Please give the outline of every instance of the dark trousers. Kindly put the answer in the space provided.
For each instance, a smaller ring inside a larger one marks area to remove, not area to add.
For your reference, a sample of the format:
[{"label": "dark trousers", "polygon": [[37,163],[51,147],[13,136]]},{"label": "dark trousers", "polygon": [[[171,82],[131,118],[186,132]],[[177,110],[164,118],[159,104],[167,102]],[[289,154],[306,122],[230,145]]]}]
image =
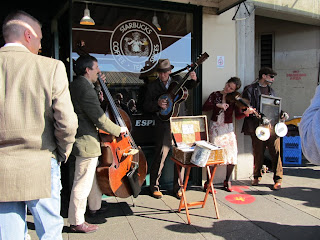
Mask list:
[{"label": "dark trousers", "polygon": [[272,130],[270,138],[266,141],[262,141],[257,138],[255,134],[251,134],[252,143],[254,159],[254,178],[260,180],[262,176],[262,166],[264,162],[264,153],[267,146],[271,156],[272,168],[272,170],[274,174],[273,179],[275,183],[280,182],[282,181],[283,175],[283,171],[280,153],[280,138],[276,136],[274,132]]},{"label": "dark trousers", "polygon": [[[170,126],[170,122],[168,121],[158,121],[156,127],[156,136],[155,134],[156,139],[154,155],[154,157],[150,170],[150,188],[151,192],[160,190],[159,189],[159,185],[160,179],[165,162],[166,159],[171,148],[172,142]],[[173,186],[174,191],[178,191],[179,187],[178,182],[178,176],[176,168],[174,168],[174,177],[173,181],[174,187]]]}]

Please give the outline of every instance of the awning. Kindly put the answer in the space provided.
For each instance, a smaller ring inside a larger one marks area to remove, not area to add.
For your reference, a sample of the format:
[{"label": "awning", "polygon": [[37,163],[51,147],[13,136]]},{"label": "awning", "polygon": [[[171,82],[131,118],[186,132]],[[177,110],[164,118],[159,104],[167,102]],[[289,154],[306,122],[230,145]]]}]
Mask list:
[{"label": "awning", "polygon": [[243,2],[247,0],[165,0],[167,1],[174,2],[178,3],[191,4],[199,6],[207,7],[208,8],[212,8],[216,9],[218,15],[226,11]]},{"label": "awning", "polygon": [[106,78],[107,84],[114,85],[129,85],[140,86],[144,84],[143,80],[139,79],[139,74],[132,73],[126,72],[103,72],[106,76]]},{"label": "awning", "polygon": [[247,1],[245,0],[222,0],[219,4],[219,8],[217,13],[218,15],[228,10],[241,3]]}]

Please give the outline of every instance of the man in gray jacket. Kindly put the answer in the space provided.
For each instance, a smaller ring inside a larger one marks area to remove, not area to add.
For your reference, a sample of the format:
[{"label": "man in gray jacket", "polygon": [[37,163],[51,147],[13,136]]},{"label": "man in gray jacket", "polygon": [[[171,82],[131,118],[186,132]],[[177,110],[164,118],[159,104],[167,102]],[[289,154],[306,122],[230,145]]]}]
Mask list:
[{"label": "man in gray jacket", "polygon": [[42,34],[41,25],[35,18],[22,11],[17,11],[6,18],[3,24],[3,36],[6,43],[0,50],[0,194],[0,236],[1,240],[25,239],[26,229],[26,205],[32,213],[37,234],[40,239],[62,240],[62,230],[64,223],[60,213],[60,163],[66,161],[71,151],[78,125],[69,93],[67,76],[64,64],[57,60],[37,55],[41,45]]},{"label": "man in gray jacket", "polygon": [[112,122],[106,115],[100,106],[98,95],[94,88],[94,84],[98,78],[98,74],[101,74],[98,64],[97,59],[88,55],[80,56],[76,61],[75,70],[77,77],[70,85],[71,96],[75,111],[79,120],[79,127],[77,131],[76,138],[72,152],[73,155],[76,156],[75,173],[70,199],[68,218],[72,232],[88,233],[96,231],[99,227],[86,222],[84,216],[86,210],[87,200],[91,213],[95,212],[101,208],[101,200],[102,194],[97,183],[95,173],[98,161],[98,158],[101,154],[101,148],[97,128],[105,131],[115,136],[117,136],[128,131],[127,127],[121,127]]}]

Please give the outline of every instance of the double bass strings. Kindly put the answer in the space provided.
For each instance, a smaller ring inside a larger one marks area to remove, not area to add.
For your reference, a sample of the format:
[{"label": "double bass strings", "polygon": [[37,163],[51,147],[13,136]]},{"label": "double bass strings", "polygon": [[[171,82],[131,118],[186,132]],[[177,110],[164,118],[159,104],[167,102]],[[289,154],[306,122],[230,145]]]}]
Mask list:
[{"label": "double bass strings", "polygon": [[[106,85],[100,77],[99,75],[98,78],[100,84],[106,95],[110,105],[111,105],[112,110],[115,117],[116,124],[122,127],[127,127],[119,111],[118,112],[118,108],[113,100],[112,96]],[[137,146],[134,141],[130,132],[128,131],[125,136],[129,136],[130,141],[129,142],[132,148],[133,149],[138,151],[133,151],[132,153],[128,153],[124,155],[134,155],[138,153],[139,151]],[[131,161],[135,164],[135,168],[138,168],[139,164],[139,162],[137,161]],[[133,157],[132,159],[134,159]]]}]

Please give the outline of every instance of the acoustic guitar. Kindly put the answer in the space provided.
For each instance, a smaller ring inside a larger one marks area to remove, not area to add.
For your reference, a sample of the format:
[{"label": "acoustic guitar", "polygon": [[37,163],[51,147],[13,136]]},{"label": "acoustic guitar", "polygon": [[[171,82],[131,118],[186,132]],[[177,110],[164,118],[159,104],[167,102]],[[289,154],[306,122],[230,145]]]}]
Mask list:
[{"label": "acoustic guitar", "polygon": [[[179,111],[180,103],[186,100],[189,94],[188,93],[188,89],[184,86],[188,79],[189,75],[189,73],[193,71],[209,57],[209,55],[205,52],[199,56],[197,61],[191,65],[186,67],[190,69],[187,73],[179,82],[175,81],[171,82],[168,89],[166,93],[160,96],[159,99],[163,99],[167,100],[167,108],[160,111],[158,115],[161,120],[166,121],[170,119],[170,117],[175,117],[178,115]],[[176,72],[181,72],[181,70],[180,70]]]}]

